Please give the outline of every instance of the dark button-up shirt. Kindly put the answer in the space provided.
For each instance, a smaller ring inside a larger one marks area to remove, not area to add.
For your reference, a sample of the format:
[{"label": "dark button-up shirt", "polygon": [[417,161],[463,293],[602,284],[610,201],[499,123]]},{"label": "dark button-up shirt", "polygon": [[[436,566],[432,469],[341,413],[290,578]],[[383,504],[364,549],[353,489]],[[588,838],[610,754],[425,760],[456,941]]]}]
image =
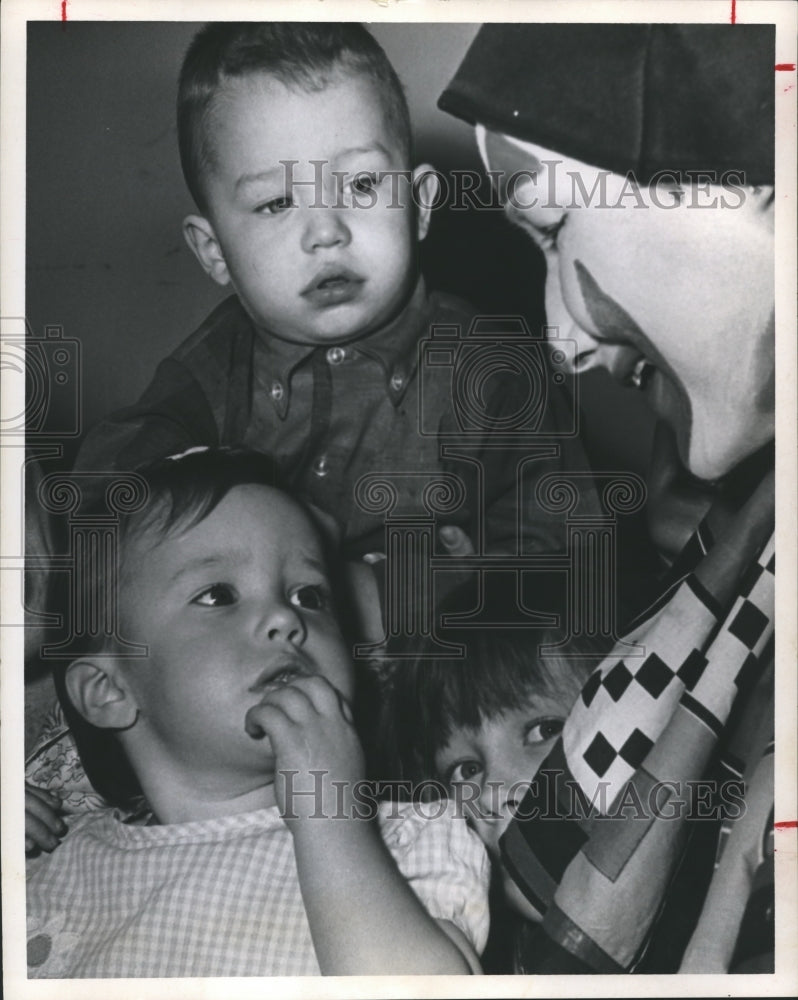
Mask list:
[{"label": "dark button-up shirt", "polygon": [[[580,442],[567,432],[574,419],[565,393],[538,376],[540,399],[530,399],[528,372],[513,364],[515,346],[468,334],[476,314],[468,304],[442,293],[427,294],[421,280],[403,313],[383,328],[359,341],[315,347],[292,343],[257,330],[236,297],[227,298],[181,346],[161,363],[139,402],[99,423],[86,438],[76,464],[83,471],[131,470],[147,461],[200,445],[244,445],[273,455],[299,492],[338,521],[348,557],[385,549],[385,516],[429,516],[429,486],[444,473],[453,473],[462,485],[463,502],[452,513],[438,514],[438,524],[454,523],[466,529],[481,550],[520,553],[565,549],[564,517],[542,510],[534,497],[535,482],[547,472],[587,468]],[[363,476],[383,473],[396,497],[391,511],[378,510],[356,490]],[[547,370],[540,342],[530,342],[534,373]],[[586,476],[583,498],[590,508],[593,486]],[[526,432],[534,421],[535,435]]]}]

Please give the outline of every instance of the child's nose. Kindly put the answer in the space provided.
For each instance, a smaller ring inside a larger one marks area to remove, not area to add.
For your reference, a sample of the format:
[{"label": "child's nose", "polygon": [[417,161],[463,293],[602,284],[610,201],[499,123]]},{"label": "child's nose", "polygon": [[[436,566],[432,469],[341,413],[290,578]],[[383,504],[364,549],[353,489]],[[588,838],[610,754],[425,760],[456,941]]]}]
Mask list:
[{"label": "child's nose", "polygon": [[302,645],[307,635],[305,624],[301,616],[293,606],[287,603],[282,603],[271,608],[264,617],[261,627],[261,632],[269,641],[280,641],[296,645]]},{"label": "child's nose", "polygon": [[499,840],[509,825],[529,785],[505,776],[501,778],[495,774],[486,776],[480,794],[470,808],[470,814],[475,821],[474,826],[480,838],[490,851],[498,851]]},{"label": "child's nose", "polygon": [[344,219],[343,210],[339,208],[324,206],[308,206],[306,210],[306,222],[302,242],[303,249],[307,252],[312,252],[316,250],[348,245],[351,240],[351,233]]},{"label": "child's nose", "polygon": [[513,755],[502,755],[490,763],[486,770],[481,799],[486,811],[490,813],[490,817],[501,821],[504,825],[508,823],[526,792],[534,775],[527,772],[527,766]]}]

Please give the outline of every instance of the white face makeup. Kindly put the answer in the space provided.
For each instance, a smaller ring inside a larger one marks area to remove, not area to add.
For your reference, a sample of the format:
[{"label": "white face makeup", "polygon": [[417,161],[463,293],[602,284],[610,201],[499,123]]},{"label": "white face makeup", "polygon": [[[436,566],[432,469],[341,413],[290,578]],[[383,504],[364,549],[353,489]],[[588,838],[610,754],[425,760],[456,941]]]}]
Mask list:
[{"label": "white face makeup", "polygon": [[603,365],[618,382],[643,392],[650,407],[673,428],[682,461],[699,479],[717,479],[774,437],[774,370],[773,189],[676,184],[671,177],[652,187],[633,187],[628,180],[545,149],[477,127],[478,142],[487,169],[502,175],[507,217],[527,232],[546,256],[546,322],[577,342],[576,371]]}]

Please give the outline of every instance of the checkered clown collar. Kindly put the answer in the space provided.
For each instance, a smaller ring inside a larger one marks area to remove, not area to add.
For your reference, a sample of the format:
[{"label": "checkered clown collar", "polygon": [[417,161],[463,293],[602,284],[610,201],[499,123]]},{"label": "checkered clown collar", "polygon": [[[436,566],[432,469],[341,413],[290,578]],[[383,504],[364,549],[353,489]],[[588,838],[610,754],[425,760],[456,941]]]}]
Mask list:
[{"label": "checkered clown collar", "polygon": [[[699,526],[689,546],[697,558],[695,568],[666,592],[638,621],[587,681],[567,721],[563,734],[542,766],[501,843],[503,862],[522,892],[544,916],[548,936],[596,972],[627,972],[641,951],[684,846],[685,822],[674,818],[676,796],[683,795],[689,782],[702,778],[740,692],[750,693],[772,661],[774,604],[773,475],[771,471],[723,534],[713,539],[708,519]],[[574,811],[574,788],[591,808]]]}]

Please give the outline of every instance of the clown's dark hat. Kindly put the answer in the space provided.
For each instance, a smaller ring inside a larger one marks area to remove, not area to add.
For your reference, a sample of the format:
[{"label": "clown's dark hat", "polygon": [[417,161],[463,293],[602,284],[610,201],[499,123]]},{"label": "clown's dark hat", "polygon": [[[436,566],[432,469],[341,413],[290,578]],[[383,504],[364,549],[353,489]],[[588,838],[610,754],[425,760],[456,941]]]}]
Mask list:
[{"label": "clown's dark hat", "polygon": [[562,153],[573,158],[620,173],[631,171],[644,183],[659,171],[740,171],[749,185],[772,183],[774,170],[774,96],[775,29],[774,25],[526,24],[489,24],[482,27],[438,104],[442,109],[464,119]]}]

